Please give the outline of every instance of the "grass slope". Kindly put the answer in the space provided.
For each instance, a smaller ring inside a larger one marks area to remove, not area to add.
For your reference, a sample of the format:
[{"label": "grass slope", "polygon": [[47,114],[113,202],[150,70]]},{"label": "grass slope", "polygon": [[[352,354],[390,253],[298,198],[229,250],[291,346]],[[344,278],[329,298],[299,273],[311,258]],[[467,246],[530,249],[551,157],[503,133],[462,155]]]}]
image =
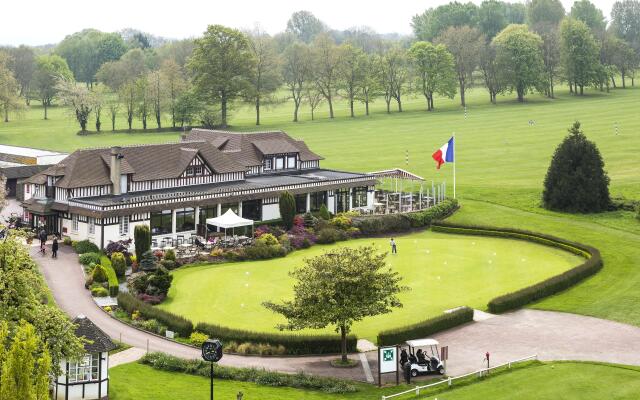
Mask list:
[{"label": "grass slope", "polygon": [[[564,271],[580,263],[582,259],[567,252],[526,242],[505,239],[443,234],[426,231],[397,238],[399,254],[387,256],[388,263],[405,278],[403,283],[412,289],[400,296],[404,307],[386,315],[369,318],[353,325],[353,333],[374,340],[380,330],[411,324],[441,314],[444,310],[463,305],[484,309],[489,299],[518,289]],[[319,246],[295,252],[283,259],[181,268],[173,272],[174,280],[167,300],[160,307],[198,322],[209,322],[231,327],[260,331],[276,331],[275,324],[284,320],[264,308],[261,303],[268,300],[278,301],[292,295],[293,280],[287,275],[289,271],[303,264],[305,258],[315,256],[337,246],[354,246],[373,243],[383,251],[388,251],[388,238],[363,239],[335,245]],[[211,317],[211,309],[216,309],[215,318]]]},{"label": "grass slope", "polygon": [[[406,395],[403,399],[473,400],[480,399],[504,400],[517,398],[521,400],[542,400],[561,399],[565,400],[636,399],[640,389],[640,370],[636,368],[602,364],[563,362],[562,363],[536,364],[497,375],[473,384],[458,387],[438,393],[418,396]],[[207,398],[209,391],[209,383],[207,378],[155,370],[148,366],[133,363],[119,366],[110,370],[110,399],[118,400],[186,400]],[[379,398],[383,394],[390,394],[406,389],[404,385],[398,388],[389,388],[379,389],[373,386],[362,385],[359,392],[339,395],[307,390],[261,386],[251,383],[222,380],[215,380],[215,398],[234,399],[239,390],[244,393],[244,400],[259,399],[263,400],[292,399],[328,400],[349,399],[354,400]],[[162,382],[162,385],[144,385],[139,382]]]}]

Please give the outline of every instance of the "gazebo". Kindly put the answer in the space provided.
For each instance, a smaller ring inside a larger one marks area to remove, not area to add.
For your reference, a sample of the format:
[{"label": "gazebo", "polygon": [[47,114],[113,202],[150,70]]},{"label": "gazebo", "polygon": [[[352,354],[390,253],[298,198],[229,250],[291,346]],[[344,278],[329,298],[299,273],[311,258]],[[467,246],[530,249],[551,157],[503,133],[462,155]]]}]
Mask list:
[{"label": "gazebo", "polygon": [[230,208],[226,213],[220,216],[213,218],[209,218],[205,220],[208,225],[213,225],[225,229],[225,238],[226,236],[226,230],[230,228],[233,229],[238,227],[242,227],[252,225],[252,235],[253,237],[254,221],[252,220],[243,218],[234,213]]}]

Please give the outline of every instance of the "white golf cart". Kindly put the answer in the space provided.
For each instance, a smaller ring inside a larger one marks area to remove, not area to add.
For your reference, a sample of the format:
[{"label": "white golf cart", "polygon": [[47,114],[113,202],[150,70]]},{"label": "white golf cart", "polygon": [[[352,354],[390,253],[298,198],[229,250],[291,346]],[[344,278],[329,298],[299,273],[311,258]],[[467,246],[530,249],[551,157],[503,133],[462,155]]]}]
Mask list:
[{"label": "white golf cart", "polygon": [[416,377],[419,375],[431,373],[438,373],[442,375],[445,373],[445,368],[440,359],[438,346],[439,342],[434,339],[418,339],[414,340],[408,340],[402,350],[404,354],[401,354],[400,361],[402,368],[409,369],[411,377]]}]

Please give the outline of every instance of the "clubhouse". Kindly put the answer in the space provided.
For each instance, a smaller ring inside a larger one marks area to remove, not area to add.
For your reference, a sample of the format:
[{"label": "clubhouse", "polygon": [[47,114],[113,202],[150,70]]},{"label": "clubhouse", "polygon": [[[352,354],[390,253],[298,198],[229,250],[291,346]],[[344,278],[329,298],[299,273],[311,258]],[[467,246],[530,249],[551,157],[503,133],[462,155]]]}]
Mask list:
[{"label": "clubhouse", "polygon": [[250,133],[238,133],[215,130],[193,129],[177,143],[157,144],[77,150],[61,161],[25,181],[23,206],[25,220],[33,227],[43,227],[50,233],[59,233],[74,240],[89,239],[102,248],[110,241],[132,238],[134,227],[140,224],[148,224],[155,239],[203,234],[206,230],[205,219],[222,215],[230,209],[240,216],[257,222],[278,219],[280,215],[278,201],[282,192],[289,191],[295,196],[297,213],[318,211],[323,203],[333,213],[359,208],[369,209],[373,208],[376,179],[373,175],[320,168],[322,157],[311,151],[303,141],[293,139],[282,131]]}]

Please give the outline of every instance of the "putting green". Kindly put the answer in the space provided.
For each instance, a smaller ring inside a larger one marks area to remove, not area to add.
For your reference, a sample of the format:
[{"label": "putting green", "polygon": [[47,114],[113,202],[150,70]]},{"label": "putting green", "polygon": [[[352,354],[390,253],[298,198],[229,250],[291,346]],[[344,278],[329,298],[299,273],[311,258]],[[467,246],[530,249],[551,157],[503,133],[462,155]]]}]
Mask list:
[{"label": "putting green", "polygon": [[[490,298],[516,290],[562,272],[582,262],[581,258],[561,250],[517,240],[444,234],[426,231],[396,238],[399,254],[387,256],[388,263],[404,277],[403,283],[412,289],[400,296],[404,306],[390,314],[368,318],[354,325],[353,330],[359,337],[374,339],[379,331],[415,323],[440,314],[445,310],[464,305],[484,310]],[[264,308],[261,303],[266,300],[278,301],[291,296],[293,281],[287,272],[302,264],[304,258],[315,256],[335,246],[355,246],[373,243],[382,251],[388,251],[388,238],[372,239],[368,238],[349,241],[334,245],[318,245],[306,250],[297,251],[284,258],[262,261],[203,265],[183,268],[173,271],[174,280],[167,300],[158,307],[189,318],[194,322],[208,322],[241,329],[276,332],[275,324],[283,322],[283,318]]]}]

